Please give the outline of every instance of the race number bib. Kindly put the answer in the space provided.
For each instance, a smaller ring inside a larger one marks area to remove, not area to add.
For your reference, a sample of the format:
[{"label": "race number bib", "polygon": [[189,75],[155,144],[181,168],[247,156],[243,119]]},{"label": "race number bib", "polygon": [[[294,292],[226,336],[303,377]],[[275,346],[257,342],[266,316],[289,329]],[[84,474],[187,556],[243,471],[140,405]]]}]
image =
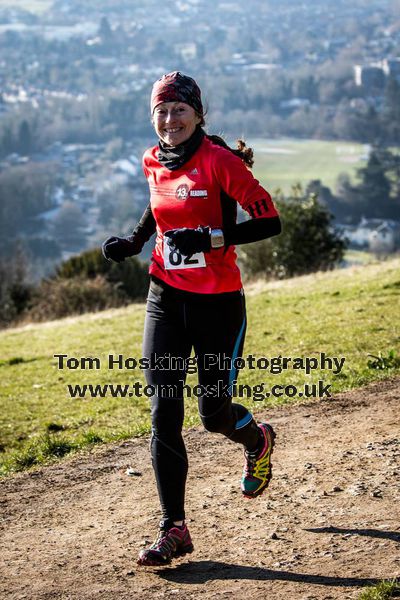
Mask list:
[{"label": "race number bib", "polygon": [[166,243],[164,243],[164,264],[166,269],[181,269],[194,268],[205,267],[206,265],[204,254],[203,252],[199,252],[194,254],[190,256],[185,256],[180,253],[177,249],[173,249]]}]

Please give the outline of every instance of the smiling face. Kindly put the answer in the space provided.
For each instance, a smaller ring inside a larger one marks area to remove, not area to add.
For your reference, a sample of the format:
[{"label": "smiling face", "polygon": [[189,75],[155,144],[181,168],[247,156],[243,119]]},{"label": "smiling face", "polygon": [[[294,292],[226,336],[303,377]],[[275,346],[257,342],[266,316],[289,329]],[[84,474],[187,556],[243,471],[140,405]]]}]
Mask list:
[{"label": "smiling face", "polygon": [[201,118],[198,116],[193,107],[183,102],[165,102],[156,106],[153,113],[152,120],[155,130],[158,136],[163,142],[169,146],[176,146],[187,140],[194,132],[197,125],[201,122]]}]

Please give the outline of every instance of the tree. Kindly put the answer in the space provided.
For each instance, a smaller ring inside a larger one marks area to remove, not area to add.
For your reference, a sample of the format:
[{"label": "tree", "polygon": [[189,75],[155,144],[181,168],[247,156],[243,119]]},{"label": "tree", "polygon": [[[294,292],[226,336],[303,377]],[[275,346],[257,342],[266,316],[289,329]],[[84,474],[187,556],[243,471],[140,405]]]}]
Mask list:
[{"label": "tree", "polygon": [[11,126],[8,122],[2,127],[2,134],[0,148],[1,156],[5,156],[14,151],[14,139]]},{"label": "tree", "polygon": [[391,184],[391,196],[394,201],[396,205],[394,209],[396,214],[395,218],[399,219],[400,209],[400,155],[397,151],[391,152],[385,149],[384,154],[384,158],[383,158],[386,170],[386,173],[390,180]]},{"label": "tree", "polygon": [[299,78],[295,83],[294,89],[295,95],[301,98],[306,98],[310,100],[310,102],[318,102],[318,83],[313,75],[304,75]]},{"label": "tree", "polygon": [[0,258],[0,326],[7,326],[21,314],[26,308],[30,300],[32,293],[32,286],[28,283],[27,268],[27,260],[21,246],[18,242],[13,244],[12,255],[6,258]]},{"label": "tree", "polygon": [[342,260],[345,247],[345,243],[332,226],[333,217],[327,209],[319,203],[317,197],[313,194],[305,194],[299,184],[292,187],[292,195],[286,199],[280,192],[276,201],[276,205],[280,214],[283,226],[283,232],[276,237],[240,247],[240,256],[244,266],[246,276],[263,275],[270,277],[284,278],[317,271],[331,269]]},{"label": "tree", "polygon": [[323,183],[319,180],[311,180],[306,187],[305,194],[309,196],[313,195],[317,197],[319,202],[324,206],[336,217],[341,216],[341,206],[337,199],[334,195],[329,187],[323,185]]},{"label": "tree", "polygon": [[358,176],[361,182],[358,188],[362,200],[361,209],[364,215],[373,218],[387,218],[391,216],[391,205],[390,200],[391,184],[386,172],[386,167],[383,158],[380,154],[379,150],[376,149],[371,152],[367,165],[358,171]]},{"label": "tree", "polygon": [[400,212],[400,156],[396,153],[381,147],[375,147],[371,153],[366,166],[358,170],[358,178],[360,182],[357,186],[352,184],[347,174],[341,174],[338,179],[336,192],[338,202],[332,212],[344,221],[358,221],[361,217],[387,219],[398,219]]},{"label": "tree", "polygon": [[397,144],[400,137],[400,84],[394,77],[389,78],[385,89],[384,102],[384,112],[383,116],[387,134],[390,141]]},{"label": "tree", "polygon": [[107,159],[116,161],[114,160],[120,159],[123,153],[124,147],[124,142],[121,137],[116,137],[111,139],[106,145],[104,153]]},{"label": "tree", "polygon": [[18,150],[20,154],[25,155],[30,155],[32,148],[32,139],[31,132],[29,124],[26,120],[23,120],[20,125],[19,129],[18,140]]},{"label": "tree", "polygon": [[39,164],[29,163],[27,165],[11,167],[0,173],[0,249],[7,244],[7,240],[23,232],[39,227],[39,221],[34,218],[40,213],[51,208],[51,194],[53,183],[53,176],[50,168]]},{"label": "tree", "polygon": [[108,20],[104,15],[101,19],[98,31],[99,36],[103,42],[103,43],[107,43],[111,41],[113,37],[112,29]]},{"label": "tree", "polygon": [[84,235],[81,227],[85,225],[83,212],[77,205],[69,201],[68,201],[63,204],[53,222],[53,226],[54,234],[58,242],[59,241],[65,241],[74,243],[77,242],[81,242]]},{"label": "tree", "polygon": [[338,175],[336,186],[337,204],[335,207],[336,210],[331,209],[336,218],[340,219],[342,222],[347,223],[358,222],[362,215],[362,211],[359,206],[361,198],[357,187],[353,185],[349,176],[347,173],[342,173]]}]

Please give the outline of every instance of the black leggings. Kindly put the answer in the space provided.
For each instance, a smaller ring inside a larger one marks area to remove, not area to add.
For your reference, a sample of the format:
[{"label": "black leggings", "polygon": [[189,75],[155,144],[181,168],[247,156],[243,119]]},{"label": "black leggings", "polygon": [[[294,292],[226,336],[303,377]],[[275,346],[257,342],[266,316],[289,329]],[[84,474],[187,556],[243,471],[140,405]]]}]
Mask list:
[{"label": "black leggings", "polygon": [[188,465],[186,451],[182,436],[182,428],[184,416],[183,386],[186,380],[185,359],[189,358],[193,346],[197,360],[197,371],[199,384],[202,388],[198,400],[199,411],[204,427],[209,431],[221,433],[234,442],[241,443],[249,450],[256,448],[259,438],[258,429],[249,411],[241,405],[232,402],[229,386],[236,378],[237,371],[218,361],[217,357],[233,358],[241,356],[246,328],[246,314],[243,290],[217,294],[200,294],[188,292],[174,288],[153,277],[150,286],[147,302],[143,348],[143,357],[158,359],[145,373],[147,383],[156,387],[156,393],[151,399],[152,430],[151,447],[152,461],[164,519],[184,520],[184,498]]}]

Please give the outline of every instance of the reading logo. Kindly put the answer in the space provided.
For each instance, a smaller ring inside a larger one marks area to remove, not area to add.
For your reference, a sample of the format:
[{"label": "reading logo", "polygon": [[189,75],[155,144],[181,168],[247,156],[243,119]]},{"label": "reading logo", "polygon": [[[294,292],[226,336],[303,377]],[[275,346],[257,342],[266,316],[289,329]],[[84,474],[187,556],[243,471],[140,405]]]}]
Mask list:
[{"label": "reading logo", "polygon": [[176,198],[179,200],[186,200],[190,195],[190,197],[194,197],[207,198],[208,194],[207,190],[200,190],[196,189],[192,190],[189,190],[189,186],[186,184],[180,184],[176,190]]}]

